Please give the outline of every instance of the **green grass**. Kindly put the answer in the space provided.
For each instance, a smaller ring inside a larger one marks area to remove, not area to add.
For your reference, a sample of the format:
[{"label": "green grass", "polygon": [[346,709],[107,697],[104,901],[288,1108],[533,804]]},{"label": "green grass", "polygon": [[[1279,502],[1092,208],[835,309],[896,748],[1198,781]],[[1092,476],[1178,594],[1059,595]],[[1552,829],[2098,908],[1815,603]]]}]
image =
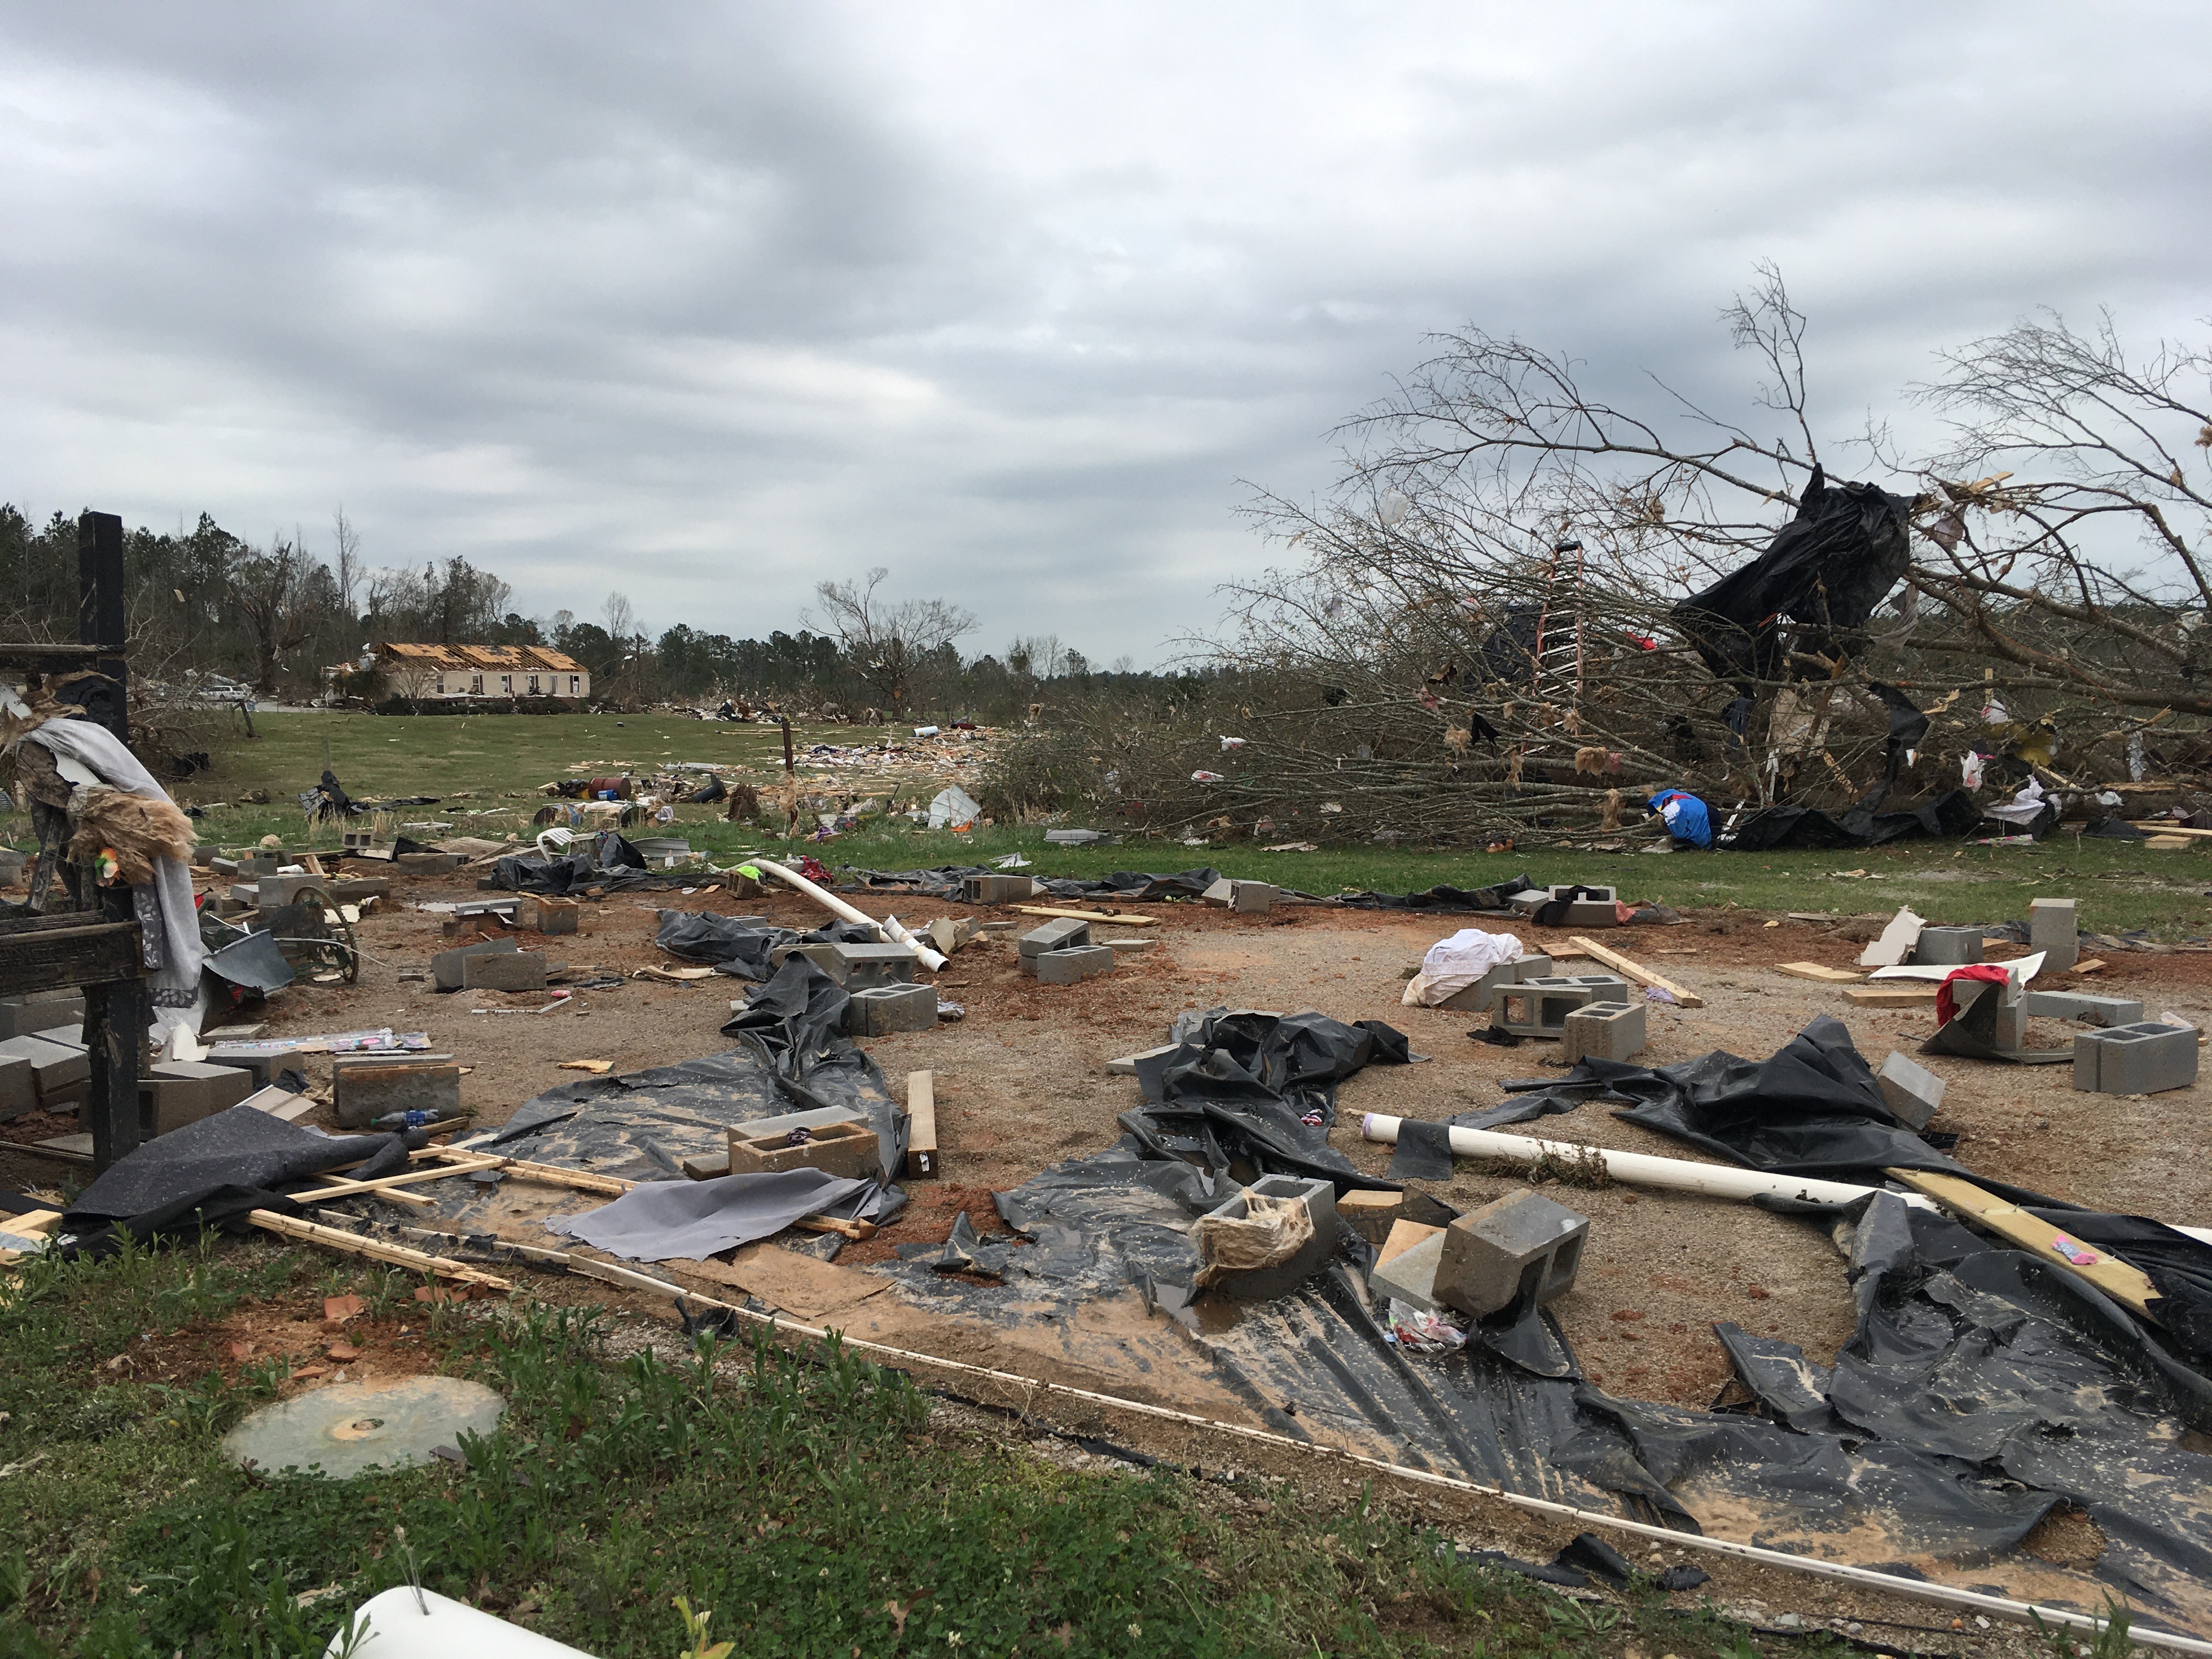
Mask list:
[{"label": "green grass", "polygon": [[[1671,1613],[1643,1588],[1619,1606],[1589,1606],[1453,1559],[1447,1543],[1366,1492],[1322,1499],[1267,1480],[1198,1481],[1165,1470],[1118,1475],[1069,1473],[992,1437],[930,1425],[928,1402],[908,1380],[830,1348],[805,1358],[765,1346],[610,1355],[603,1316],[526,1304],[436,1313],[432,1334],[445,1369],[490,1382],[510,1403],[496,1432],[466,1443],[467,1468],[441,1464],[343,1481],[243,1472],[221,1457],[219,1433],[272,1392],[281,1371],[143,1386],[106,1362],[204,1328],[252,1299],[305,1302],[354,1287],[386,1312],[409,1304],[407,1281],[264,1245],[222,1243],[80,1265],[33,1264],[0,1293],[0,1656],[316,1655],[361,1600],[410,1578],[606,1658],[678,1656],[685,1630],[675,1598],[711,1613],[710,1635],[748,1655],[942,1652],[1002,1655],[1595,1655],[1632,1646],[1693,1658],[1751,1653],[1747,1636],[1711,1616]],[[1800,1651],[1841,1651],[1817,1637]]]},{"label": "green grass", "polygon": [[[1196,848],[1132,835],[1120,846],[1063,849],[1043,842],[1042,829],[1006,827],[960,836],[901,824],[852,833],[807,848],[830,866],[890,869],[981,860],[1018,851],[1043,875],[1093,876],[1127,868],[1164,872],[1204,865],[1321,895],[1355,890],[1407,891],[1447,883],[1472,889],[1524,872],[1539,883],[1575,881],[1615,885],[1625,897],[1674,907],[1885,913],[1907,902],[1931,922],[1965,923],[2024,919],[2031,897],[2069,895],[2080,900],[2084,925],[2097,932],[2143,928],[2169,942],[2212,932],[2212,852],[2145,852],[2136,844],[2056,836],[2033,848],[1917,842],[1869,851],[1649,855],[1548,849],[1534,834],[1514,854],[1416,852],[1376,847],[1334,848],[1310,854],[1266,854],[1247,840]],[[327,743],[334,771],[349,792],[367,799],[404,795],[448,796],[443,805],[399,814],[452,823],[455,833],[528,838],[537,787],[581,760],[647,769],[681,761],[734,762],[781,774],[781,737],[777,728],[654,715],[372,716],[365,714],[271,714],[257,716],[255,741],[236,726],[214,770],[178,790],[185,801],[232,801],[252,788],[270,792],[268,807],[226,806],[201,821],[203,840],[236,848],[275,833],[289,847],[337,845],[335,830],[307,842],[292,796],[316,782]],[[750,826],[723,823],[714,807],[679,808],[675,830],[718,856],[782,845]],[[878,740],[890,730],[829,726],[797,732],[799,744]],[[15,820],[9,839],[27,846],[27,823]]]}]

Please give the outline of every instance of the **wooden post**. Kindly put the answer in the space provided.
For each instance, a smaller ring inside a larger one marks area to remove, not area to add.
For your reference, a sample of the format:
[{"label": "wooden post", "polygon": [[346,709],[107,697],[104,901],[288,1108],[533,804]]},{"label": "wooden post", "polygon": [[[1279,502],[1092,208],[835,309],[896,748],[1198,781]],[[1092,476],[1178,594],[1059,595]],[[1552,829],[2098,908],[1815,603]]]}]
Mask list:
[{"label": "wooden post", "polygon": [[123,655],[126,630],[122,519],[115,514],[85,512],[79,520],[79,644],[112,653],[98,657],[92,665],[112,685],[88,691],[82,703],[93,718],[125,742],[129,741],[125,669]]},{"label": "wooden post", "polygon": [[909,1139],[903,1172],[908,1179],[934,1178],[939,1175],[938,1145],[933,1072],[916,1071],[908,1073],[907,1105],[909,1119]]},{"label": "wooden post", "polygon": [[[148,1019],[143,980],[132,977],[84,985],[89,1080],[84,1116],[92,1137],[94,1173],[99,1174],[137,1148],[143,1134],[140,1113],[140,1064]],[[97,890],[103,919],[127,923],[134,919],[131,890],[120,886]]]}]

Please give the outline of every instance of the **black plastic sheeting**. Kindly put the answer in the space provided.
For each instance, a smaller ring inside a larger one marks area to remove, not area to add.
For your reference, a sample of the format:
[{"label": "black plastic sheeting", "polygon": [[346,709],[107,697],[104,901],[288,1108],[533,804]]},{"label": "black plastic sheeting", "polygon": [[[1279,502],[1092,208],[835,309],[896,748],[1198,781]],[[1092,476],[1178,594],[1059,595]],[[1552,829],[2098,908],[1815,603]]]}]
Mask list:
[{"label": "black plastic sheeting", "polygon": [[606,892],[696,885],[698,874],[647,871],[643,856],[622,836],[609,832],[594,836],[590,846],[579,841],[565,856],[550,859],[533,852],[503,856],[495,862],[489,882],[495,889],[547,896],[561,896],[595,889]]},{"label": "black plastic sheeting", "polygon": [[[1223,877],[1210,866],[1168,875],[1121,871],[1099,878],[1038,878],[1046,896],[1056,898],[1146,902],[1173,898],[1197,898]],[[949,902],[963,898],[963,878],[1008,874],[1007,871],[983,866],[945,866],[897,872],[849,871],[852,883],[865,890],[914,893]]]},{"label": "black plastic sheeting", "polygon": [[1347,908],[1407,910],[1477,915],[1516,914],[1507,902],[1511,895],[1526,890],[1534,884],[1523,874],[1501,883],[1477,890],[1467,890],[1443,884],[1425,890],[1400,895],[1370,891],[1340,894],[1330,902]]},{"label": "black plastic sheeting", "polygon": [[756,981],[767,981],[773,970],[769,958],[775,949],[787,945],[830,943],[869,944],[878,942],[875,931],[863,925],[841,920],[804,934],[787,928],[754,927],[736,918],[706,913],[660,910],[655,945],[681,959],[712,964],[721,974]]},{"label": "black plastic sheeting", "polygon": [[354,1177],[370,1180],[404,1170],[409,1157],[398,1137],[384,1134],[329,1136],[240,1104],[143,1144],[100,1175],[70,1204],[57,1230],[58,1237],[76,1236],[73,1249],[102,1254],[128,1238],[139,1241],[198,1231],[202,1227],[241,1223],[246,1211],[264,1207],[295,1214],[299,1208],[283,1194],[307,1185],[318,1173],[358,1163]]},{"label": "black plastic sheeting", "polygon": [[1984,815],[1967,792],[1955,789],[1916,808],[1887,812],[1872,811],[1863,805],[1837,815],[1804,806],[1782,805],[1765,808],[1747,817],[1733,830],[1717,833],[1715,844],[1725,851],[1755,852],[1794,848],[1820,849],[1877,846],[1909,839],[1959,839],[1978,827]]}]

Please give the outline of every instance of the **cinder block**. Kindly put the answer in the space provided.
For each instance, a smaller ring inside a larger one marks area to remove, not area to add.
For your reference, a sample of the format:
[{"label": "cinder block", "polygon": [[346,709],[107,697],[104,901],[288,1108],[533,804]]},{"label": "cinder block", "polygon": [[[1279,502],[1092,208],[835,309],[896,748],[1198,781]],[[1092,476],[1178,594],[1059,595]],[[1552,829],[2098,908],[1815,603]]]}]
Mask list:
[{"label": "cinder block", "polygon": [[1072,918],[1055,918],[1022,935],[1018,946],[1020,956],[1030,958],[1049,951],[1089,946],[1092,943],[1089,922]]},{"label": "cinder block", "polygon": [[1333,1182],[1325,1180],[1278,1174],[1262,1177],[1224,1202],[1211,1214],[1224,1219],[1241,1219],[1249,1213],[1251,1198],[1258,1196],[1304,1202],[1314,1229],[1311,1239],[1286,1261],[1269,1267],[1227,1271],[1211,1279],[1209,1288],[1243,1299],[1266,1299],[1288,1294],[1328,1262],[1336,1246],[1336,1224]]},{"label": "cinder block", "polygon": [[38,1094],[30,1060],[19,1055],[0,1054],[0,1123],[38,1109]]},{"label": "cinder block", "polygon": [[313,1097],[274,1086],[261,1089],[250,1095],[240,1103],[288,1122],[297,1122],[313,1113],[318,1103]]},{"label": "cinder block", "polygon": [[142,1122],[149,1122],[153,1135],[162,1135],[238,1104],[253,1091],[249,1076],[240,1070],[198,1062],[177,1061],[156,1064],[141,1077],[139,1085]]},{"label": "cinder block", "polygon": [[876,1132],[865,1125],[848,1122],[796,1128],[759,1137],[747,1133],[753,1126],[738,1126],[729,1132],[728,1170],[730,1174],[772,1173],[799,1168],[814,1168],[836,1176],[854,1178],[882,1175],[881,1146]]},{"label": "cinder block", "polygon": [[1201,902],[1221,907],[1228,907],[1233,902],[1235,884],[1230,878],[1223,878],[1211,884],[1201,893]]},{"label": "cinder block", "polygon": [[1982,962],[1984,928],[1978,925],[1968,927],[1923,927],[1911,957],[1916,963],[1929,965],[1966,965]]},{"label": "cinder block", "polygon": [[2077,1035],[2074,1048],[2074,1085],[2077,1090],[2124,1095],[2153,1093],[2191,1085],[2197,1080],[2199,1059],[2197,1030],[2191,1027],[2151,1021]]},{"label": "cinder block", "polygon": [[1106,1066],[1107,1072],[1112,1075],[1133,1077],[1139,1075],[1140,1064],[1171,1054],[1182,1045],[1170,1043],[1152,1049],[1109,1060]]},{"label": "cinder block", "polygon": [[463,958],[463,988],[514,992],[542,991],[546,988],[547,961],[542,951],[514,951],[483,953]]},{"label": "cinder block", "polygon": [[210,1046],[204,1058],[210,1064],[235,1070],[248,1077],[255,1088],[266,1087],[294,1057],[288,1054],[251,1051],[240,1052],[238,1045],[214,1044]]},{"label": "cinder block", "polygon": [[1915,1131],[1924,1128],[1940,1106],[1948,1085],[1943,1079],[1901,1054],[1893,1050],[1874,1073],[1875,1081],[1886,1103],[1899,1121]]},{"label": "cinder block", "polygon": [[936,987],[931,984],[896,984],[866,988],[851,994],[848,1005],[846,1030],[848,1036],[859,1037],[934,1029],[938,1020]]},{"label": "cinder block", "polygon": [[1528,1188],[1522,1188],[1455,1220],[1446,1229],[1434,1285],[1435,1297],[1450,1307],[1480,1318],[1526,1300],[1540,1306],[1568,1291],[1575,1282],[1589,1226],[1588,1218]]},{"label": "cinder block", "polygon": [[1099,940],[1099,944],[1120,955],[1139,954],[1153,948],[1159,941],[1151,938],[1118,938]]},{"label": "cinder block", "polygon": [[1112,971],[1115,954],[1108,947],[1087,945],[1048,951],[1029,959],[1039,983],[1061,985],[1071,984]]},{"label": "cinder block", "polygon": [[85,1006],[82,991],[38,994],[0,1000],[0,1040],[13,1038],[64,1025],[82,1026]]},{"label": "cinder block", "polygon": [[992,904],[1012,902],[1034,896],[1038,885],[1033,878],[1023,876],[995,874],[963,877],[963,897],[969,902]]},{"label": "cinder block", "polygon": [[325,890],[335,903],[358,903],[372,898],[387,902],[391,895],[391,880],[384,877],[349,877],[328,879],[325,884]]},{"label": "cinder block", "polygon": [[1492,966],[1480,978],[1436,1006],[1462,1012],[1478,1012],[1490,1010],[1498,988],[1529,978],[1551,976],[1553,963],[1549,957],[1539,955]]},{"label": "cinder block", "polygon": [[466,860],[459,854],[434,852],[397,854],[393,860],[395,868],[404,874],[430,875],[447,873],[460,867]]},{"label": "cinder block", "polygon": [[1271,909],[1276,890],[1271,884],[1241,880],[1232,882],[1229,908],[1237,914],[1266,914]]},{"label": "cinder block", "polygon": [[1397,1299],[1422,1310],[1435,1311],[1439,1306],[1435,1297],[1434,1282],[1441,1262],[1445,1231],[1401,1219],[1393,1223],[1368,1277],[1369,1291],[1372,1300]]},{"label": "cinder block", "polygon": [[328,885],[325,878],[306,873],[289,875],[268,874],[258,877],[254,884],[254,902],[258,908],[270,909],[292,902],[302,890],[311,888],[324,889]]},{"label": "cinder block", "polygon": [[893,944],[837,944],[829,946],[830,957],[823,965],[827,975],[849,992],[856,992],[873,987],[913,983],[918,959],[906,945]]},{"label": "cinder block", "polygon": [[64,1046],[33,1035],[0,1041],[0,1056],[15,1056],[27,1061],[37,1095],[42,1104],[52,1102],[64,1091],[88,1080],[89,1060],[84,1048]]},{"label": "cinder block", "polygon": [[578,932],[581,908],[580,902],[575,900],[546,896],[526,896],[517,904],[517,921],[520,926],[547,934],[573,934]]},{"label": "cinder block", "polygon": [[1401,1217],[1404,1201],[1403,1192],[1351,1189],[1336,1200],[1337,1213],[1356,1234],[1379,1248]]},{"label": "cinder block", "polygon": [[2026,1013],[2031,1017],[2085,1020],[2106,1028],[2140,1023],[2146,1018],[2142,1002],[2123,998],[2095,996],[2061,991],[2030,991],[2024,994],[2021,1000]]},{"label": "cinder block", "polygon": [[1585,1058],[1626,1060],[1645,1048],[1647,1038],[1646,1005],[1638,1002],[1624,1005],[1596,1003],[1569,1012],[1563,1023],[1561,1060],[1571,1063]]},{"label": "cinder block", "polygon": [[1627,1004],[1632,1000],[1629,982],[1612,975],[1576,976],[1534,976],[1498,988],[1492,1007],[1492,1027],[1518,1036],[1559,1038],[1563,1036],[1566,1014],[1578,1008],[1600,1004]]},{"label": "cinder block", "polygon": [[2072,968],[2079,958],[2079,932],[2075,900],[2051,898],[2032,900],[2029,908],[2030,950],[2045,954],[2045,969],[2060,972]]},{"label": "cinder block", "polygon": [[236,873],[249,884],[263,877],[276,875],[284,860],[276,854],[263,853],[252,853],[241,857],[236,862]]},{"label": "cinder block", "polygon": [[457,990],[464,986],[464,963],[474,956],[519,952],[519,944],[512,939],[501,938],[483,940],[434,954],[431,960],[433,982],[436,989],[446,991]]},{"label": "cinder block", "polygon": [[340,1127],[362,1128],[375,1118],[397,1112],[417,1109],[439,1117],[459,1115],[460,1067],[447,1060],[355,1060],[333,1066],[334,1112]]}]

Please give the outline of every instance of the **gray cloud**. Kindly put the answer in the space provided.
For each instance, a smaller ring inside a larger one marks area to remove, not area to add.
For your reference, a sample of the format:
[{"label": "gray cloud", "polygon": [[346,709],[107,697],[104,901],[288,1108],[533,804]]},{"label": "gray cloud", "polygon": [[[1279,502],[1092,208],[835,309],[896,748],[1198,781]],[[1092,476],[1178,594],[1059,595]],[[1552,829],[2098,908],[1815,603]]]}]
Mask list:
[{"label": "gray cloud", "polygon": [[20,8],[0,18],[0,340],[8,366],[6,494],[39,510],[97,503],[157,524],[207,507],[240,534],[324,521],[343,501],[380,562],[463,553],[507,574],[527,608],[591,612],[619,586],[648,621],[746,633],[792,624],[814,580],[887,563],[905,592],[955,595],[984,617],[978,647],[1032,630],[1142,659],[1212,611],[1212,586],[1267,557],[1231,515],[1245,477],[1295,495],[1325,488],[1334,465],[1326,430],[1421,356],[1423,334],[1468,321],[1575,353],[1624,392],[1647,370],[1733,408],[1753,376],[1714,319],[1759,257],[1778,258],[1814,321],[1815,390],[1837,437],[1930,368],[1930,352],[2048,303],[2079,316],[2109,302],[2136,338],[2189,329],[2204,309],[2208,22],[2186,7],[1176,7],[160,6]]}]

